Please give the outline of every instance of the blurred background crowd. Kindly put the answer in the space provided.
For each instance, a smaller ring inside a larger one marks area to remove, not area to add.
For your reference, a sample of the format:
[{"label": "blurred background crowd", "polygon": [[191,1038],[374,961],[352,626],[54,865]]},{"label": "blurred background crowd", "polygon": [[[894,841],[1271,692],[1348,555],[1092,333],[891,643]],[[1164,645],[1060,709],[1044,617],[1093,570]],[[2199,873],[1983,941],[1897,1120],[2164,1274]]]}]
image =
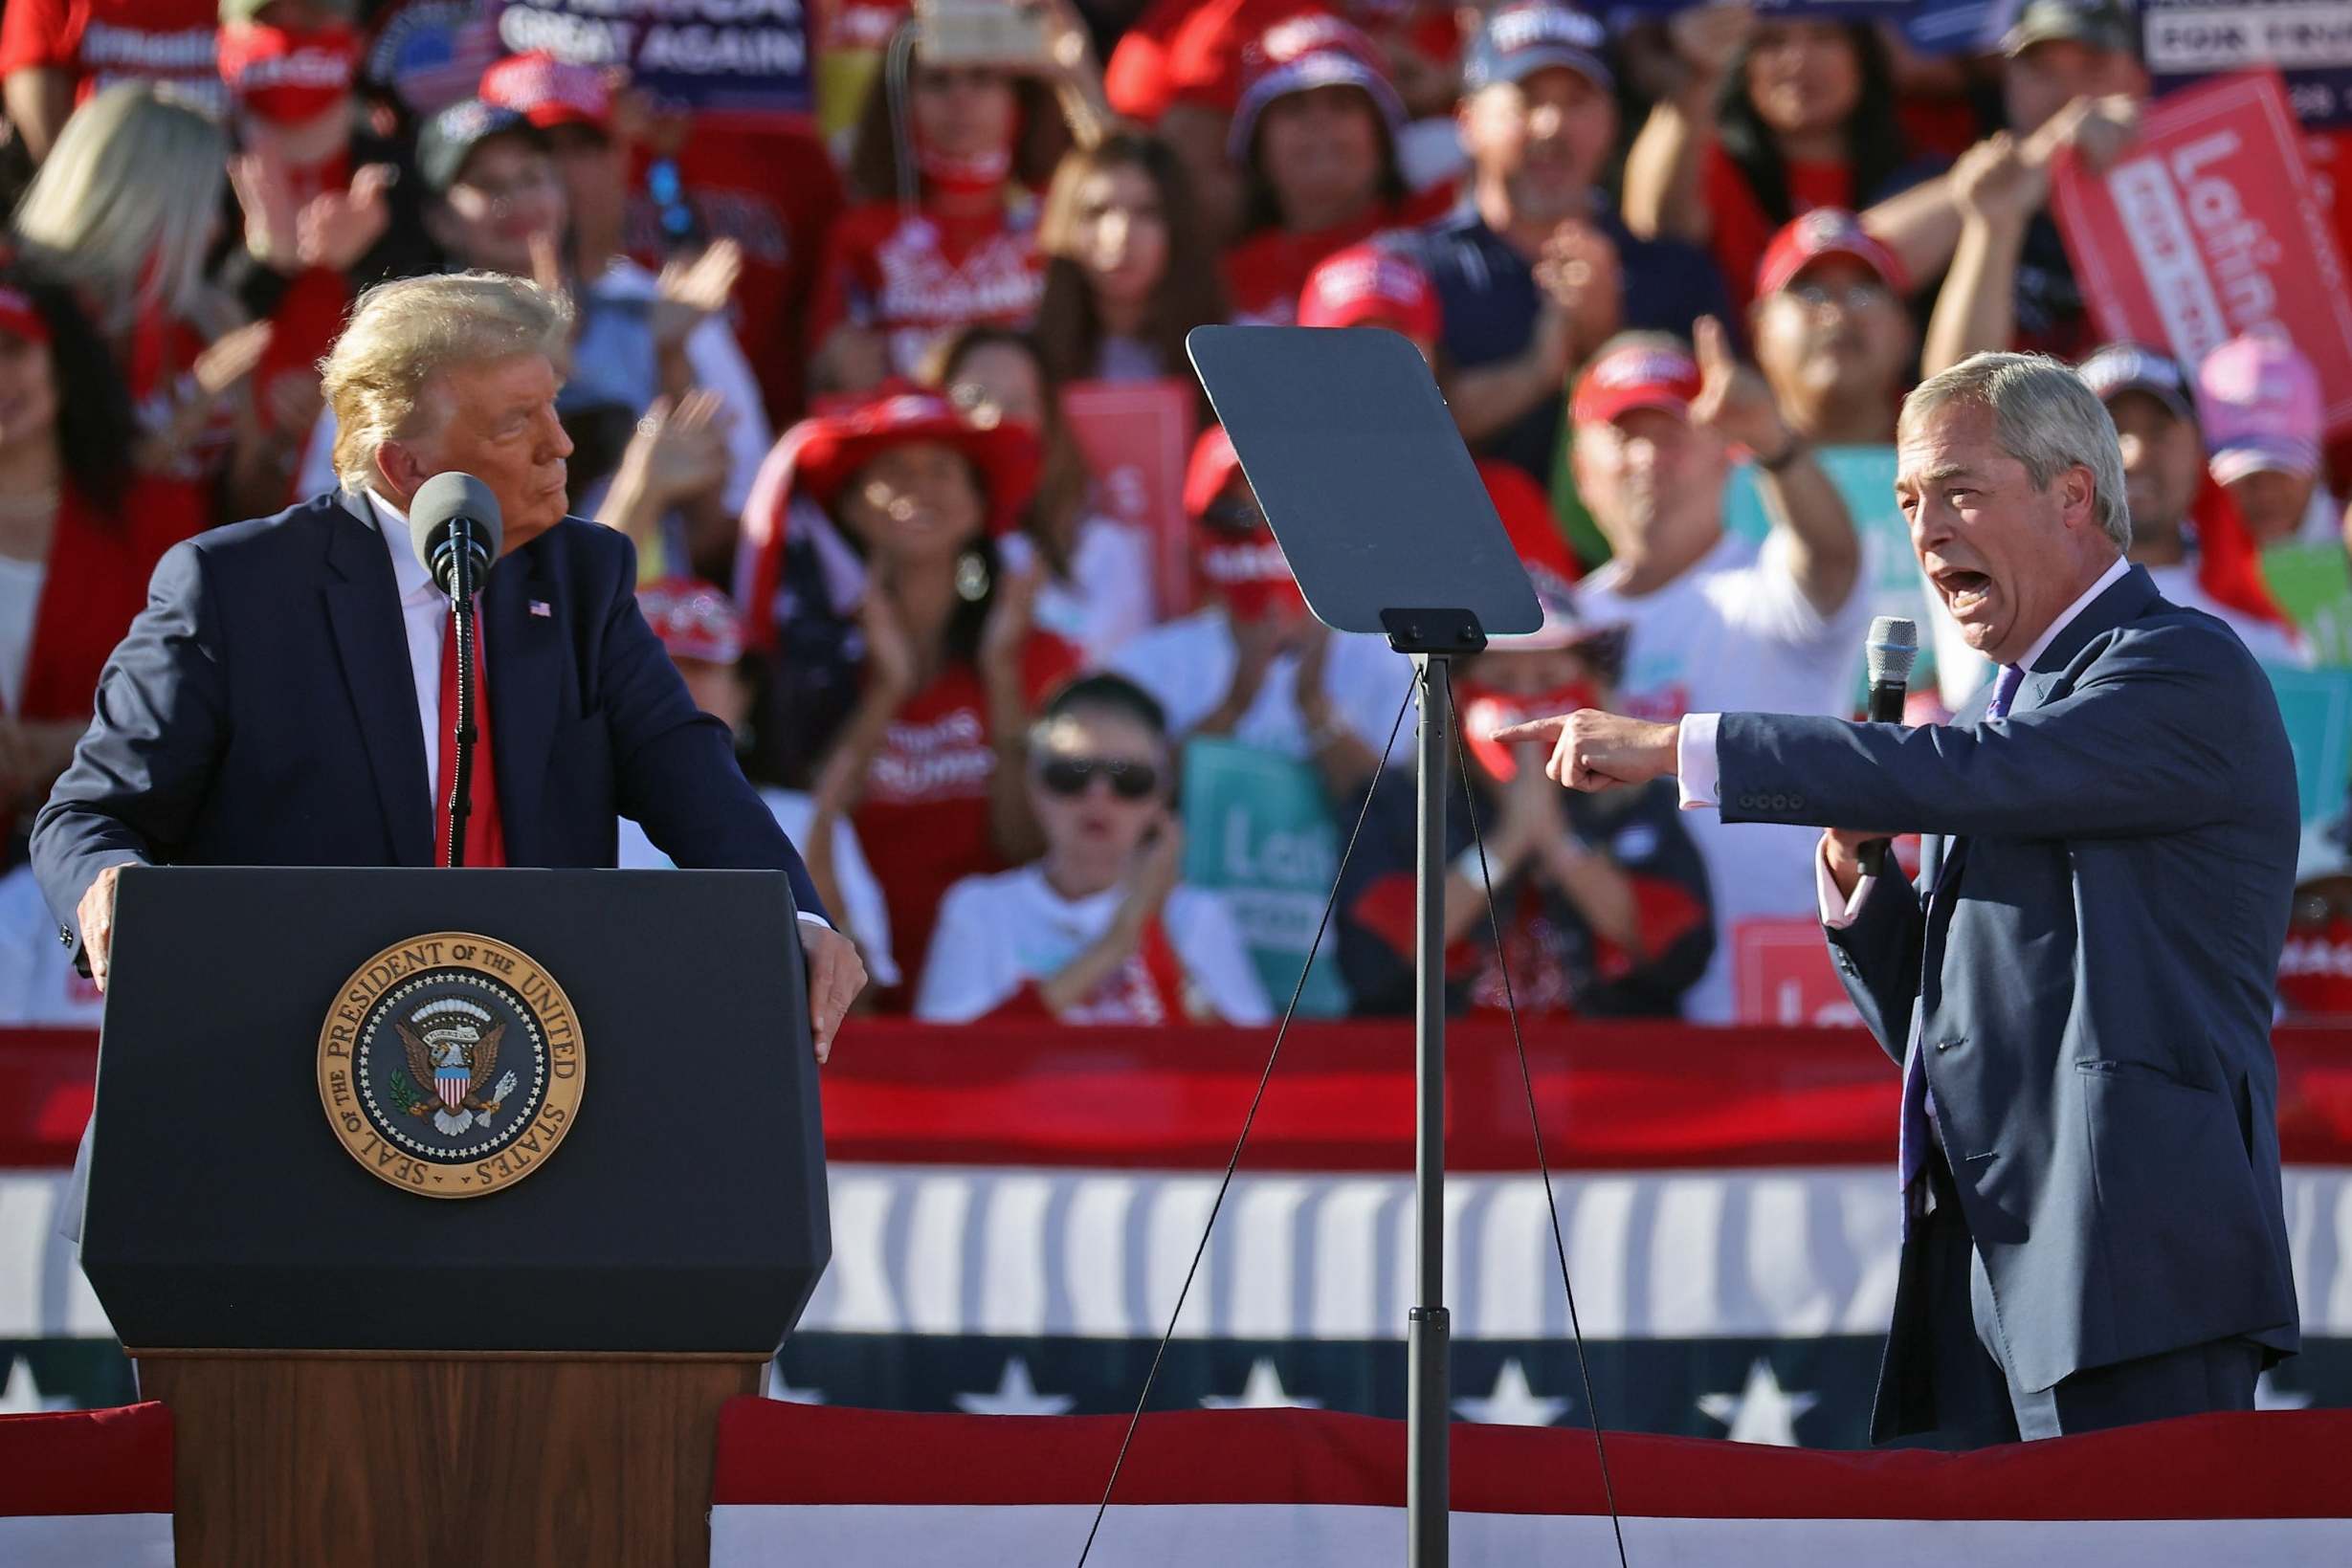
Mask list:
[{"label": "blurred background crowd", "polygon": [[[0,1023],[95,1019],[22,862],[24,829],[86,722],[100,671],[171,542],[333,486],[315,365],[358,290],[417,272],[488,268],[567,289],[579,308],[563,402],[575,511],[635,541],[645,610],[703,708],[721,717],[877,977],[871,1005],[925,1019],[1266,1023],[1292,998],[1320,1016],[1401,1012],[1411,1003],[1411,789],[1381,789],[1347,871],[1324,963],[1300,971],[1342,839],[1387,762],[1410,668],[1379,640],[1327,633],[1311,615],[1184,355],[1187,332],[1217,321],[1390,328],[1425,354],[1545,606],[1544,630],[1463,662],[1455,677],[1483,855],[1457,810],[1449,984],[1465,1011],[1517,1004],[1536,1013],[1788,1022],[1816,1016],[1810,833],[1677,811],[1672,785],[1570,798],[1493,733],[1524,714],[1603,703],[1657,717],[1729,709],[1855,713],[1864,627],[1884,612],[1922,625],[1914,720],[1948,718],[1986,676],[1919,574],[1892,492],[1897,408],[1915,381],[1983,348],[2026,347],[2078,361],[2121,433],[2138,562],[2284,674],[2352,662],[2341,589],[2352,448],[2327,445],[2315,368],[2282,334],[2241,336],[2190,365],[2149,344],[2102,343],[2050,208],[2054,166],[2112,166],[2150,97],[2137,16],[2119,0],[1859,8],[1834,1],[1574,8],[1548,0],[719,0],[621,6],[519,0],[7,0],[0,12],[5,254],[0,263],[0,778],[17,867],[0,885]],[[2284,1008],[2327,1014],[2352,987],[2352,905],[2340,750],[2281,980]],[[2323,197],[2352,133],[2314,132],[2306,149]],[[624,824],[624,865],[666,863]],[[613,64],[613,15],[649,30]],[[2334,599],[2281,587],[2333,571]],[[2352,251],[2352,191],[2331,216]]]}]

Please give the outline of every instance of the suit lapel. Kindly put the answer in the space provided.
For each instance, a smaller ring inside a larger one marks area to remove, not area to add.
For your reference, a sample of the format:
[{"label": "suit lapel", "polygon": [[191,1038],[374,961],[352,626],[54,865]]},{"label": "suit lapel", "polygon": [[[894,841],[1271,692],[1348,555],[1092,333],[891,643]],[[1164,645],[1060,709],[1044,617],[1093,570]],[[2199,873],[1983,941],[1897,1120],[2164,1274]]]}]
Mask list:
[{"label": "suit lapel", "polygon": [[564,692],[566,651],[565,600],[553,579],[550,540],[544,536],[503,561],[492,571],[483,598],[486,665],[501,817],[510,864],[539,864],[536,824]]},{"label": "suit lapel", "polygon": [[396,864],[414,867],[433,863],[430,800],[416,785],[427,776],[422,732],[398,593],[386,542],[371,521],[363,521],[346,500],[322,502],[328,535],[324,607],[345,686],[359,727]]}]

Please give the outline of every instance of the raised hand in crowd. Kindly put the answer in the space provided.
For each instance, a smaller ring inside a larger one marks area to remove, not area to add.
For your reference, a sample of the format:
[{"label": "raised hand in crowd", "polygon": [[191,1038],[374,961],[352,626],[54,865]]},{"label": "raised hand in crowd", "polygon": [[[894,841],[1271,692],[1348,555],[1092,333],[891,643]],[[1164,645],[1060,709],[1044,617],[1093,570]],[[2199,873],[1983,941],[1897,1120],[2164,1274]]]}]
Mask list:
[{"label": "raised hand in crowd", "polygon": [[1302,632],[1297,617],[1280,614],[1265,614],[1232,620],[1231,628],[1236,659],[1222,700],[1193,728],[1195,735],[1230,736],[1257,701],[1274,664],[1281,655],[1293,650]]},{"label": "raised hand in crowd", "polygon": [[2024,141],[2023,149],[2029,162],[2045,166],[2063,148],[2071,150],[2090,173],[2102,174],[2116,164],[2136,138],[2141,111],[2141,101],[2126,94],[2074,99]]},{"label": "raised hand in crowd", "polygon": [[643,552],[658,540],[662,520],[692,498],[716,493],[728,474],[727,433],[731,417],[717,392],[697,388],[676,400],[658,396],[638,422],[596,515],[596,520],[628,535]]},{"label": "raised hand in crowd", "polygon": [[1038,992],[1047,1008],[1057,1017],[1083,1003],[1133,957],[1151,925],[1159,919],[1182,874],[1184,842],[1181,827],[1172,812],[1164,812],[1161,822],[1139,849],[1109,927],[1056,973],[1038,983]]},{"label": "raised hand in crowd", "polygon": [[1958,159],[1944,181],[1962,219],[1961,232],[1921,344],[1921,376],[1933,375],[1981,351],[2008,349],[2014,335],[2016,276],[2029,226],[2047,199],[2050,176],[2046,157],[2037,157],[2006,131],[1974,144]]},{"label": "raised hand in crowd", "polygon": [[1862,552],[1857,532],[1841,493],[1782,414],[1777,400],[1760,373],[1738,361],[1721,322],[1705,316],[1695,322],[1694,346],[1702,385],[1689,414],[1693,425],[1754,454],[1760,494],[1775,527],[1787,532],[1791,573],[1809,603],[1825,616],[1842,607],[1859,579]]},{"label": "raised hand in crowd", "polygon": [[1704,244],[1715,228],[1704,195],[1702,173],[1706,150],[1715,144],[1717,104],[1724,77],[1755,28],[1754,7],[1742,0],[1680,10],[1668,20],[1674,85],[1657,99],[1627,154],[1623,210],[1629,228],[1647,238],[1671,237]]},{"label": "raised hand in crowd", "polygon": [[1539,289],[1538,312],[1527,349],[1512,359],[1453,376],[1446,386],[1447,398],[1465,439],[1476,443],[1504,431],[1547,398],[1558,396],[1570,372],[1619,328],[1622,320],[1623,276],[1617,249],[1608,235],[1581,218],[1567,218],[1548,231],[1531,270]]},{"label": "raised hand in crowd", "polygon": [[196,356],[189,372],[175,387],[173,404],[165,421],[141,441],[133,459],[142,470],[152,473],[164,472],[204,433],[220,403],[248,381],[265,354],[273,336],[273,324],[265,320],[234,328],[219,337]]},{"label": "raised hand in crowd", "polygon": [[389,227],[390,215],[387,193],[397,174],[392,165],[371,164],[355,170],[346,188],[323,191],[300,208],[295,223],[295,254],[300,265],[346,274],[376,243]]},{"label": "raised hand in crowd", "polygon": [[742,273],[743,258],[741,245],[730,237],[716,240],[692,258],[675,257],[660,272],[651,320],[656,350],[665,355],[682,352],[690,335],[706,320],[726,311]]},{"label": "raised hand in crowd", "polygon": [[1028,561],[998,572],[994,594],[974,652],[985,697],[987,725],[997,762],[989,781],[989,810],[992,835],[1007,859],[1018,863],[1041,853],[1045,847],[1027,785],[1028,745],[1031,714],[1025,655],[1036,627],[1036,604],[1047,575],[1043,563]]},{"label": "raised hand in crowd", "polygon": [[1333,799],[1344,799],[1380,770],[1381,759],[1340,712],[1329,690],[1328,676],[1335,633],[1310,613],[1299,617],[1293,642],[1298,658],[1294,676],[1294,700],[1311,755]]},{"label": "raised hand in crowd", "polygon": [[1054,90],[1074,143],[1078,148],[1090,148],[1099,144],[1116,118],[1106,99],[1101,63],[1097,59],[1091,34],[1071,0],[1028,0],[1027,8],[1040,16],[1046,34],[1047,77]]}]

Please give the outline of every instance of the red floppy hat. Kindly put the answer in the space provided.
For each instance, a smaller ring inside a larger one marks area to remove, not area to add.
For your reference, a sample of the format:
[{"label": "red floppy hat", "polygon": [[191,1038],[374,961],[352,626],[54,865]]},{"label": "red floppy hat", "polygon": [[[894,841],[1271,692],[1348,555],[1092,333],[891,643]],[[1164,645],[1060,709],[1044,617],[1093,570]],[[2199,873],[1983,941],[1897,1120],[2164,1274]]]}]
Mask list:
[{"label": "red floppy hat", "polygon": [[1042,453],[1034,432],[1023,426],[976,417],[935,393],[902,386],[885,388],[864,400],[802,421],[781,436],[757,474],[743,512],[743,557],[738,575],[738,602],[745,616],[745,636],[752,647],[766,649],[774,643],[773,600],[779,585],[791,504],[802,497],[830,512],[841,491],[868,463],[895,447],[921,443],[948,445],[971,462],[983,488],[988,532],[999,537],[1017,529],[1036,486]]}]

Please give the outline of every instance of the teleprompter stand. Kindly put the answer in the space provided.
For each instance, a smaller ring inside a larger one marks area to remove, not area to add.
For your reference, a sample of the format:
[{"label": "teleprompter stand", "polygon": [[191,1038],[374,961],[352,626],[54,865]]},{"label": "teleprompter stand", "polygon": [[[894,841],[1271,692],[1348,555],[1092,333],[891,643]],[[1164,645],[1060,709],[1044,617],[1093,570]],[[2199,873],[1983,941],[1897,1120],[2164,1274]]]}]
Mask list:
[{"label": "teleprompter stand", "polygon": [[1409,1329],[1408,1561],[1411,1568],[1441,1568],[1449,1561],[1449,1327],[1443,1290],[1444,940],[1451,661],[1481,651],[1489,635],[1535,632],[1542,618],[1535,594],[1425,362],[1407,339],[1380,329],[1201,327],[1188,335],[1187,349],[1312,611],[1336,631],[1382,634],[1414,664],[1417,699],[1416,1020],[1416,1293]]}]

